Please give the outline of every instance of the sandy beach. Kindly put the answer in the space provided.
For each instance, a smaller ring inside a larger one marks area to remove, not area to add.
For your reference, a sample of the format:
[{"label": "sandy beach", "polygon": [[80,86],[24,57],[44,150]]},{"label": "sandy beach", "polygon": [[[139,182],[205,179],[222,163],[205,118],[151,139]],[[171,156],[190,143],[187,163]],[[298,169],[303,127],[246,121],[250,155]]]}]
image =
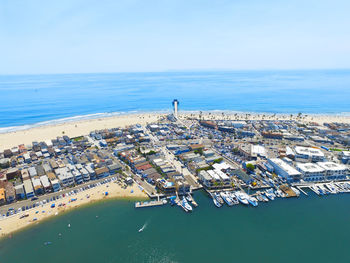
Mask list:
[{"label": "sandy beach", "polygon": [[89,134],[91,131],[109,128],[123,127],[136,124],[141,124],[141,125],[157,121],[159,117],[164,116],[164,114],[148,113],[141,114],[135,114],[121,115],[110,117],[95,119],[76,121],[78,122],[68,122],[60,124],[42,126],[24,130],[0,134],[0,151],[23,144],[30,144],[34,141],[43,141],[56,138],[58,136],[66,135],[70,137],[74,137]]},{"label": "sandy beach", "polygon": [[[90,203],[108,199],[118,199],[129,198],[137,200],[143,200],[149,197],[141,190],[137,184],[134,184],[124,189],[121,186],[114,182],[110,182],[110,183],[98,186],[78,193],[72,196],[67,196],[54,202],[48,203],[42,206],[37,207],[28,211],[25,211],[10,217],[4,219],[0,219],[0,238],[6,237],[15,232],[24,228],[38,224],[42,221],[51,217],[59,215],[72,209],[77,208]],[[19,217],[24,214],[28,214],[28,217],[21,218]],[[55,207],[51,208],[52,203],[55,203]],[[105,194],[106,190],[108,193],[107,197]],[[72,198],[77,200],[72,202]],[[34,217],[37,219],[33,221]],[[60,207],[59,204],[63,204]]]},{"label": "sandy beach", "polygon": [[[143,125],[148,123],[155,122],[160,118],[166,115],[163,113],[143,113],[141,114],[129,114],[103,118],[78,121],[52,125],[47,125],[19,131],[4,133],[0,133],[0,151],[23,144],[30,144],[34,141],[42,141],[55,138],[58,136],[66,135],[70,137],[74,137],[89,134],[90,131],[108,128],[125,127],[130,125],[139,124]],[[314,122],[321,125],[327,122],[335,122],[350,123],[350,116],[342,115],[322,115],[302,114],[300,118],[297,114],[278,114],[256,113],[248,113],[238,112],[240,113],[215,111],[216,112],[202,112],[202,118],[207,119],[249,120],[298,120],[306,123],[310,122]],[[179,118],[199,117],[200,111],[195,111],[193,112],[182,112]]]}]

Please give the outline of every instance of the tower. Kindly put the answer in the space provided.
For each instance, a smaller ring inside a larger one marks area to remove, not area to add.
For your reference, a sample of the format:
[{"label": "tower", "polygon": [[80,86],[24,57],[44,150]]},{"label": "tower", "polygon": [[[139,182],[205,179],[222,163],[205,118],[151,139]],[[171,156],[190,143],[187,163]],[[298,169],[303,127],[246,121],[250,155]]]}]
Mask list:
[{"label": "tower", "polygon": [[179,103],[177,99],[174,99],[172,103],[173,107],[174,113],[173,113],[175,118],[179,117],[178,116],[178,107]]}]

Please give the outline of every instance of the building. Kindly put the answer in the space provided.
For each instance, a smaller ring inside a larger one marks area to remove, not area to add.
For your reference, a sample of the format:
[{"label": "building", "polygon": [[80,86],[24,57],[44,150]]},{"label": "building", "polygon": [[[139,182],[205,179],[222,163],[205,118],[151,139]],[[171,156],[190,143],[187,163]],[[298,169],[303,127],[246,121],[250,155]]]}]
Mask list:
[{"label": "building", "polygon": [[23,184],[20,184],[15,186],[16,198],[17,200],[24,199],[25,197],[25,193]]},{"label": "building", "polygon": [[302,173],[302,177],[304,181],[324,181],[326,177],[324,176],[326,175],[325,170],[321,167],[314,163],[297,163],[296,165],[296,169]]},{"label": "building", "polygon": [[341,152],[340,156],[342,163],[346,164],[350,163],[350,151],[344,151],[342,152]]},{"label": "building", "polygon": [[174,112],[174,117],[177,118],[178,116],[178,109],[179,101],[176,99],[174,99],[172,103]]},{"label": "building", "polygon": [[294,168],[282,160],[277,158],[271,158],[273,159],[268,159],[268,164],[270,164],[273,168],[276,174],[280,175],[288,181],[293,182],[299,181],[301,178],[301,173]]},{"label": "building", "polygon": [[22,182],[24,183],[23,184],[25,192],[27,198],[31,198],[34,197],[34,191],[31,180],[26,180]]},{"label": "building", "polygon": [[349,175],[349,171],[348,167],[342,164],[338,164],[333,162],[319,162],[316,164],[325,170],[326,181],[327,180],[339,180],[344,179]]},{"label": "building", "polygon": [[198,175],[199,179],[205,187],[210,188],[214,187],[213,181],[212,178],[207,171],[203,170],[201,171],[200,171]]},{"label": "building", "polygon": [[45,192],[51,192],[52,190],[50,182],[48,176],[44,175],[42,176],[40,176],[40,180]]},{"label": "building", "polygon": [[311,147],[295,146],[295,158],[303,159],[307,161],[314,162],[320,162],[325,160],[325,156],[323,152],[320,149]]},{"label": "building", "polygon": [[0,205],[2,205],[6,203],[6,199],[5,190],[4,188],[0,188]]}]

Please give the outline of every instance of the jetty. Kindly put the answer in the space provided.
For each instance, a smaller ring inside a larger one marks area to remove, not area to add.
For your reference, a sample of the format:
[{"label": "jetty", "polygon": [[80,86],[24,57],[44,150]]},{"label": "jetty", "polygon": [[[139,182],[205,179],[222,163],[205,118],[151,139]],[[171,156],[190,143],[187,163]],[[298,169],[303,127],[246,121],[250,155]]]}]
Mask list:
[{"label": "jetty", "polygon": [[135,203],[135,208],[143,208],[150,207],[161,206],[167,203],[166,200],[152,200],[150,201],[140,201]]}]

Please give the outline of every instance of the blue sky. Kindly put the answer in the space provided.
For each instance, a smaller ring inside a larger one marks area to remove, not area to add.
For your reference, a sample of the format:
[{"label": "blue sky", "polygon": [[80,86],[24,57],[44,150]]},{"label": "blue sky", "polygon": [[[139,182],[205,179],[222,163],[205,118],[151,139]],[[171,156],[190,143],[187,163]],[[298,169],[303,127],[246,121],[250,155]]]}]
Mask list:
[{"label": "blue sky", "polygon": [[54,1],[40,0],[0,0],[0,74],[72,73],[95,72],[115,72],[222,69],[291,69],[350,68],[350,0],[297,0],[293,1],[261,0],[158,0],[139,0],[89,1],[60,0]]}]

